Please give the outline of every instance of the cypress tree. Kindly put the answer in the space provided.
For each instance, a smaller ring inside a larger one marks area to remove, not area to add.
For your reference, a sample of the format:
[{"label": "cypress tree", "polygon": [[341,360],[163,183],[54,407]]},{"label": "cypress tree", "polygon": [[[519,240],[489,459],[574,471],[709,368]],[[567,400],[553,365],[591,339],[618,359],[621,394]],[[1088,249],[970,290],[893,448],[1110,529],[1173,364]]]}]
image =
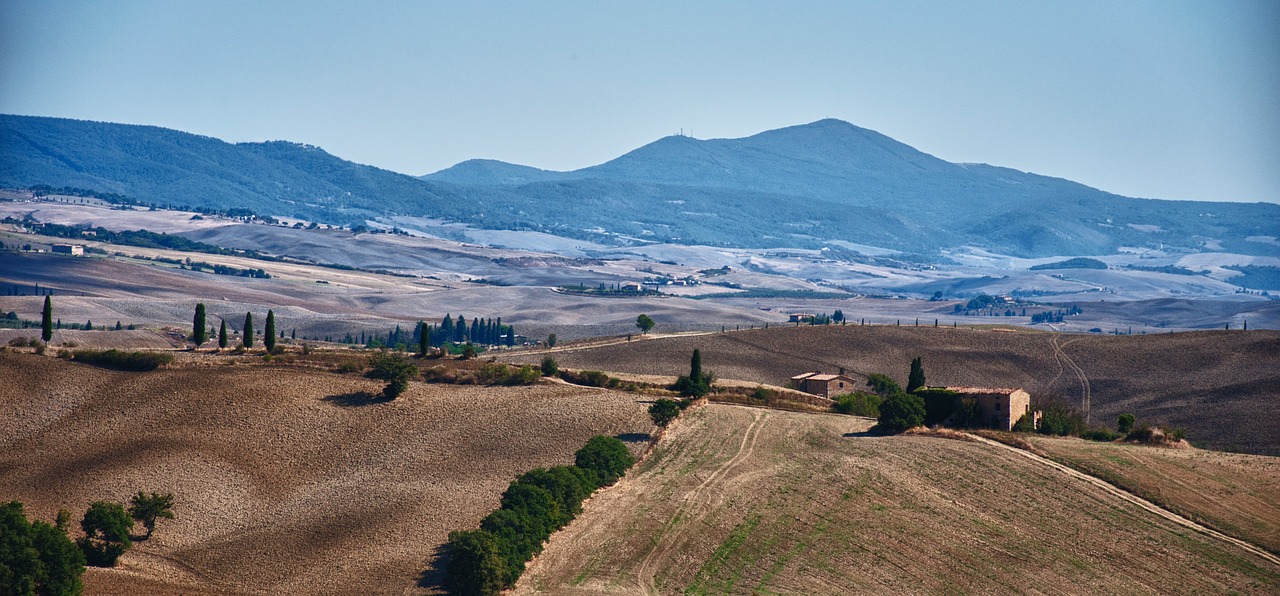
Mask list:
[{"label": "cypress tree", "polygon": [[87,330],[93,330],[93,325],[91,320],[87,320],[84,329]]},{"label": "cypress tree", "polygon": [[244,323],[242,342],[243,347],[248,348],[253,348],[253,320],[251,312],[247,312]]},{"label": "cypress tree", "polygon": [[218,336],[218,340],[219,348],[225,349],[228,345],[228,338],[226,324],[225,320],[222,320]]},{"label": "cypress tree", "polygon": [[912,362],[906,391],[910,393],[925,386],[925,374],[923,370],[921,358],[916,356]]},{"label": "cypress tree", "polygon": [[46,296],[42,313],[42,339],[46,344],[52,339],[53,331],[53,325],[51,299],[49,296]]},{"label": "cypress tree", "polygon": [[691,359],[690,378],[693,382],[701,384],[703,378],[700,349],[694,349]]},{"label": "cypress tree", "polygon": [[197,303],[193,320],[193,340],[197,348],[207,340],[206,315],[206,306],[202,303]]},{"label": "cypress tree", "polygon": [[430,332],[425,322],[419,322],[420,329],[419,338],[419,357],[426,357],[429,351],[430,341]]},{"label": "cypress tree", "polygon": [[268,351],[274,351],[276,343],[276,338],[275,319],[273,311],[269,309],[266,320],[264,333],[263,337],[265,346]]},{"label": "cypress tree", "polygon": [[505,344],[509,347],[514,346],[515,339],[514,326],[507,326],[507,336]]}]

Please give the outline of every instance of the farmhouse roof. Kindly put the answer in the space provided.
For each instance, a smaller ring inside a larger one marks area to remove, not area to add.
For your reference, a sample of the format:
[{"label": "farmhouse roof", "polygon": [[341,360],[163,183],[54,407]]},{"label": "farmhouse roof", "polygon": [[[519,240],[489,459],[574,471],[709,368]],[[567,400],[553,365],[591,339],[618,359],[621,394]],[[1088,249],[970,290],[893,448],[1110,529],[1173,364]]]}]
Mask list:
[{"label": "farmhouse roof", "polygon": [[819,374],[818,372],[807,372],[791,377],[792,381],[793,380],[799,381]]},{"label": "farmhouse roof", "polygon": [[945,390],[963,394],[975,394],[979,395],[992,394],[997,394],[1008,395],[1020,391],[1024,391],[1020,388],[1000,388],[978,387],[950,386],[940,388]]}]

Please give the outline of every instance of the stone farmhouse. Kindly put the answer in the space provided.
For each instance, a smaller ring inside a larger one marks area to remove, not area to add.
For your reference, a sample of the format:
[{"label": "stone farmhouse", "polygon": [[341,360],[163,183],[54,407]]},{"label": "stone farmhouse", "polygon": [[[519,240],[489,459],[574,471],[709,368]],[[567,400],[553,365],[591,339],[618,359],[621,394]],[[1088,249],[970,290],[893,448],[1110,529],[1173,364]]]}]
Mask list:
[{"label": "stone farmhouse", "polygon": [[986,427],[1006,431],[1011,430],[1023,415],[1031,413],[1035,427],[1039,427],[1040,411],[1032,413],[1029,393],[1019,388],[943,387],[938,388],[957,393],[962,398],[971,398],[975,399],[980,411],[978,422]]},{"label": "stone farmhouse", "polygon": [[75,256],[84,256],[84,248],[82,245],[62,244],[53,244],[51,250],[53,253],[64,254]]},{"label": "stone farmhouse", "polygon": [[833,398],[839,395],[852,392],[857,386],[856,381],[852,378],[843,374],[825,374],[815,371],[790,377],[795,389],[808,393],[828,398]]}]

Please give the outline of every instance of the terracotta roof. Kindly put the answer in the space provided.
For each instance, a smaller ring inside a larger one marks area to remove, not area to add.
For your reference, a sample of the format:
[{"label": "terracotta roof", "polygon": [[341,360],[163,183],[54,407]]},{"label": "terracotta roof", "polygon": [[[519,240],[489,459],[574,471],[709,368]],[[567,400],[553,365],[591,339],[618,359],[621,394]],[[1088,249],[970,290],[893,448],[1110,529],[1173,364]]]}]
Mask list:
[{"label": "terracotta roof", "polygon": [[804,373],[791,377],[792,380],[800,380],[808,378],[818,374],[820,374],[816,372],[807,372],[809,373]]}]

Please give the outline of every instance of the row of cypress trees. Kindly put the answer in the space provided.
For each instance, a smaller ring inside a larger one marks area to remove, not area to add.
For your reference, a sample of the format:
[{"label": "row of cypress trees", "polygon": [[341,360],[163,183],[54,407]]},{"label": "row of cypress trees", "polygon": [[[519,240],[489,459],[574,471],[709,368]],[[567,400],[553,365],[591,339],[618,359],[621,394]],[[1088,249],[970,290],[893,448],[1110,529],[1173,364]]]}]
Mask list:
[{"label": "row of cypress trees", "polygon": [[[207,325],[207,312],[204,303],[197,303],[193,319],[192,336],[196,348],[208,341],[210,330]],[[263,343],[268,351],[274,351],[276,347],[277,331],[275,318],[273,310],[268,309],[263,336]],[[241,344],[245,349],[253,348],[255,343],[254,320],[251,312],[246,312],[243,327]],[[218,334],[218,342],[219,348],[227,348],[229,344],[229,338],[225,319],[223,319]]]}]

